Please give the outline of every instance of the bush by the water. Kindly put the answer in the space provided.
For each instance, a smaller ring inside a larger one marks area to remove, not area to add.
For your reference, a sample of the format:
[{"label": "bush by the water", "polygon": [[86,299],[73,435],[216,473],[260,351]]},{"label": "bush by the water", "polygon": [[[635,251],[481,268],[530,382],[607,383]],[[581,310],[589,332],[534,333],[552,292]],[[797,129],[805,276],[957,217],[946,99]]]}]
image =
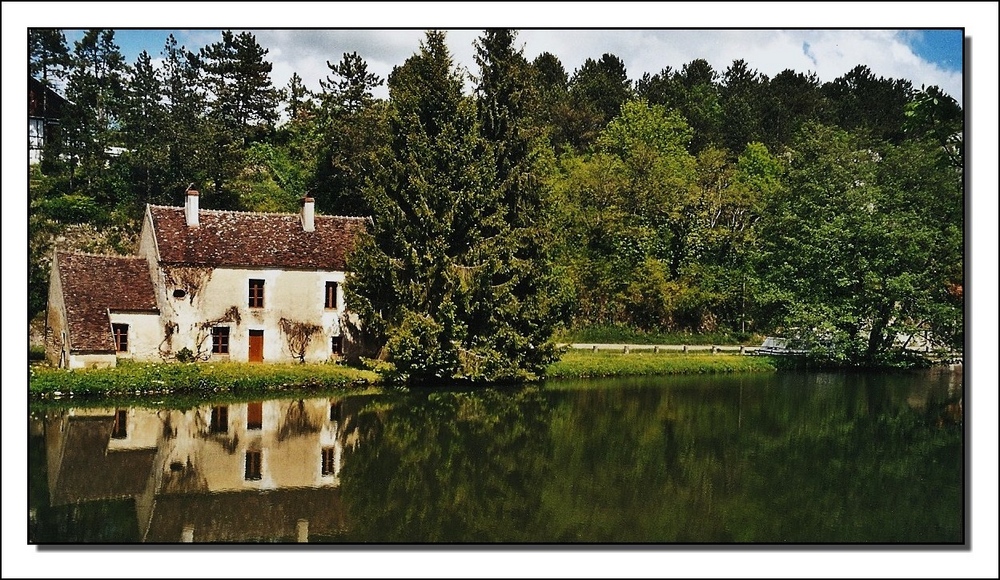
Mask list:
[{"label": "bush by the water", "polygon": [[680,345],[759,345],[763,337],[748,333],[721,331],[702,333],[654,331],[644,331],[621,325],[589,325],[564,331],[559,338],[560,342],[578,343],[627,344]]}]

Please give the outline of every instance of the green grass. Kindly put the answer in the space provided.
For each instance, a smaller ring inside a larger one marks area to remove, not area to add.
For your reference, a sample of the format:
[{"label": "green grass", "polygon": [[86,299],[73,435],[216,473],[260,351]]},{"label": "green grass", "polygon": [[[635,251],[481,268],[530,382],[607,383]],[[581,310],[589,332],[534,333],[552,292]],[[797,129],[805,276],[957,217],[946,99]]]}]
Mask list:
[{"label": "green grass", "polygon": [[[310,393],[349,389],[353,392],[380,384],[380,376],[372,371],[331,364],[271,364],[255,365],[243,363],[138,363],[121,360],[116,368],[68,371],[40,365],[29,366],[29,397],[35,401],[56,401],[68,398],[126,402],[164,400],[194,404],[203,399],[242,398],[274,393]],[[776,370],[770,358],[722,354],[634,352],[630,353],[571,350],[546,369],[549,378],[579,378],[708,373],[755,372]]]},{"label": "green grass", "polygon": [[635,352],[627,353],[602,351],[596,352],[580,350],[570,350],[563,355],[559,361],[549,366],[547,372],[548,378],[587,378],[710,373],[759,372],[770,372],[777,370],[769,357],[743,356],[736,354],[698,354]]},{"label": "green grass", "polygon": [[216,395],[220,393],[253,394],[290,390],[317,390],[358,387],[376,382],[379,376],[373,372],[332,364],[278,364],[256,365],[236,363],[206,363],[192,364],[170,363],[134,363],[121,360],[116,368],[79,370],[70,371],[40,366],[31,366],[29,372],[29,395],[34,399],[62,397],[113,397],[163,395],[208,394]]},{"label": "green grass", "polygon": [[674,345],[758,345],[763,341],[763,337],[747,333],[720,332],[706,333],[662,332],[646,332],[623,326],[597,325],[577,328],[564,331],[557,338],[558,342],[575,343],[590,343]]}]

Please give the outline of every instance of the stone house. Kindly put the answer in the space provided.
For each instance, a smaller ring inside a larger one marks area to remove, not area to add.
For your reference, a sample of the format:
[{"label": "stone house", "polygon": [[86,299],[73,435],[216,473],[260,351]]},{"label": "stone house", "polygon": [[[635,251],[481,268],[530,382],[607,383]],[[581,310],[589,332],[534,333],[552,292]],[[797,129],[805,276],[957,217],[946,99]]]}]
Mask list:
[{"label": "stone house", "polygon": [[136,257],[121,257],[58,253],[53,261],[46,329],[46,351],[49,362],[70,368],[114,366],[118,358],[149,361],[182,360],[263,362],[324,361],[342,356],[349,343],[343,290],[347,255],[367,222],[365,218],[316,216],[312,198],[303,198],[299,214],[258,213],[199,209],[199,192],[187,191],[185,207],[147,205]]}]

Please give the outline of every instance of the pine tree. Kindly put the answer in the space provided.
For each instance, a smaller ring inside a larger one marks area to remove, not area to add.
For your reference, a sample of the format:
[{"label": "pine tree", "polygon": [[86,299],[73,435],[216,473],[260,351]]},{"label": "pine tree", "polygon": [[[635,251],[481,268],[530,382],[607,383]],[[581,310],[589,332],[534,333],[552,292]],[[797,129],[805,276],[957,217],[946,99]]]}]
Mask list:
[{"label": "pine tree", "polygon": [[125,94],[121,124],[122,136],[127,152],[123,157],[131,170],[131,184],[141,203],[165,203],[171,201],[164,194],[164,172],[167,165],[167,151],[162,144],[167,120],[164,107],[161,101],[163,90],[159,72],[153,67],[150,55],[144,50],[130,69],[131,73]]},{"label": "pine tree", "polygon": [[254,35],[248,32],[236,34],[228,30],[223,32],[223,40],[201,49],[200,54],[205,73],[205,83],[210,95],[210,111],[213,118],[219,121],[224,129],[233,133],[243,146],[251,138],[255,129],[268,127],[276,121],[279,93],[273,86],[270,76],[272,64],[264,59],[269,51],[258,44]]},{"label": "pine tree", "polygon": [[165,187],[173,204],[182,202],[182,195],[188,185],[194,182],[196,189],[202,189],[208,178],[206,159],[209,155],[211,145],[206,127],[207,101],[203,87],[201,66],[198,55],[179,45],[171,33],[167,39],[162,53],[163,57],[162,90],[166,116],[163,141],[167,157],[166,164]]},{"label": "pine tree", "polygon": [[453,380],[482,381],[513,381],[537,378],[555,355],[551,337],[559,313],[544,220],[547,210],[536,158],[540,140],[530,122],[534,102],[529,65],[513,45],[514,35],[508,31],[488,31],[477,45],[477,61],[481,68],[475,100],[462,96],[463,79],[454,69],[441,32],[429,32],[419,52],[389,77],[391,142],[387,160],[368,198],[373,210],[373,225],[351,258],[347,290],[362,322],[361,332],[377,346],[385,346],[397,378],[412,383]]},{"label": "pine tree", "polygon": [[345,53],[341,61],[336,64],[326,61],[332,75],[321,81],[319,126],[323,147],[319,156],[312,189],[319,209],[329,213],[345,215],[368,215],[371,211],[361,194],[365,178],[372,173],[377,158],[386,141],[385,109],[382,103],[375,100],[373,90],[384,82],[380,77],[368,71],[367,64],[357,53]]},{"label": "pine tree", "polygon": [[555,326],[561,319],[561,304],[552,298],[558,295],[552,264],[552,232],[545,218],[551,214],[541,173],[540,152],[546,145],[541,134],[533,124],[539,102],[529,63],[515,46],[516,31],[502,29],[486,31],[476,43],[475,59],[480,70],[476,91],[480,134],[484,141],[486,160],[491,166],[487,199],[496,205],[481,208],[484,214],[483,235],[490,243],[491,255],[484,268],[477,271],[469,319],[471,342],[480,350],[498,354],[502,364],[490,369],[488,375],[498,378],[517,378],[517,374],[540,375],[555,356],[551,338]]},{"label": "pine tree", "polygon": [[114,29],[92,29],[86,31],[82,39],[75,43],[72,68],[67,85],[67,97],[71,104],[64,123],[69,156],[76,161],[79,179],[71,181],[71,187],[80,188],[98,195],[104,195],[102,178],[105,176],[109,147],[121,144],[117,141],[117,126],[121,112],[125,61],[114,39]]},{"label": "pine tree", "polygon": [[[41,29],[33,28],[28,30],[29,42],[29,75],[39,80],[44,87],[55,90],[58,84],[66,79],[72,62],[64,32],[59,29]],[[58,127],[49,125],[42,128],[44,135],[44,149],[41,161],[43,171],[47,173],[56,173],[63,164],[58,161],[62,150],[61,136]],[[42,91],[40,107],[43,117],[49,119],[50,107],[48,91]]]},{"label": "pine tree", "polygon": [[202,48],[199,55],[204,73],[203,78],[209,105],[207,131],[213,143],[207,160],[214,198],[208,198],[216,207],[231,207],[237,204],[237,194],[227,187],[243,169],[245,152],[249,144],[259,137],[270,133],[277,118],[279,92],[273,87],[270,77],[272,64],[264,59],[268,51],[258,44],[254,35],[248,32],[236,34],[226,29],[221,41]]},{"label": "pine tree", "polygon": [[312,92],[303,84],[301,76],[293,72],[288,84],[284,90],[282,96],[286,104],[285,109],[289,122],[293,122],[302,117],[311,114],[314,107]]},{"label": "pine tree", "polygon": [[64,32],[60,29],[48,29],[32,28],[28,30],[29,44],[29,75],[42,81],[47,87],[52,88],[55,81],[65,79],[71,60],[68,46]]},{"label": "pine tree", "polygon": [[448,380],[477,374],[472,368],[469,329],[462,317],[469,308],[475,271],[489,258],[489,240],[483,239],[484,166],[480,163],[481,147],[475,129],[475,107],[462,94],[463,79],[455,70],[442,32],[430,31],[418,52],[389,75],[391,144],[377,181],[366,193],[373,212],[372,226],[350,258],[347,292],[362,321],[361,334],[375,347],[386,346],[398,380],[414,383]]}]

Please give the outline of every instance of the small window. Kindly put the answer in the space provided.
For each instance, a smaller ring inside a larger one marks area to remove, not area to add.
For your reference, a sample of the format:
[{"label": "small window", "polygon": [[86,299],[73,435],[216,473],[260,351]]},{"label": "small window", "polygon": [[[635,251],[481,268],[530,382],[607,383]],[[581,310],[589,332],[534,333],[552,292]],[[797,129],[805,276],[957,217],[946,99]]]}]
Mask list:
[{"label": "small window", "polygon": [[230,327],[214,327],[212,330],[212,354],[229,354],[229,349]]},{"label": "small window", "polygon": [[325,287],[325,309],[337,309],[337,293],[338,283],[327,281]]},{"label": "small window", "polygon": [[262,429],[262,402],[250,402],[247,406],[247,430],[258,430]]},{"label": "small window", "polygon": [[29,119],[29,148],[35,150],[41,150],[44,145],[44,136],[45,134],[44,119]]},{"label": "small window", "polygon": [[245,470],[245,480],[258,480],[262,479],[262,451],[246,451]]},{"label": "small window", "polygon": [[115,346],[117,352],[128,352],[128,330],[129,328],[127,324],[119,324],[117,323],[112,325],[113,326],[113,330]]},{"label": "small window", "polygon": [[335,475],[335,447],[327,447],[322,449],[322,476]]},{"label": "small window", "polygon": [[211,425],[210,425],[212,433],[228,433],[228,406],[217,406],[212,408],[211,417]]},{"label": "small window", "polygon": [[249,289],[248,306],[251,308],[264,308],[264,280],[258,279],[251,279],[249,282]]},{"label": "small window", "polygon": [[186,296],[186,292],[183,288],[179,288],[174,290],[172,294],[174,298],[178,299],[182,299]]},{"label": "small window", "polygon": [[343,337],[339,336],[331,337],[331,350],[332,354],[337,355],[343,355]]},{"label": "small window", "polygon": [[331,404],[330,411],[330,421],[337,421],[341,420],[342,416],[342,401],[338,401]]},{"label": "small window", "polygon": [[111,435],[111,439],[125,439],[127,436],[127,410],[116,410],[115,415],[115,420]]}]

